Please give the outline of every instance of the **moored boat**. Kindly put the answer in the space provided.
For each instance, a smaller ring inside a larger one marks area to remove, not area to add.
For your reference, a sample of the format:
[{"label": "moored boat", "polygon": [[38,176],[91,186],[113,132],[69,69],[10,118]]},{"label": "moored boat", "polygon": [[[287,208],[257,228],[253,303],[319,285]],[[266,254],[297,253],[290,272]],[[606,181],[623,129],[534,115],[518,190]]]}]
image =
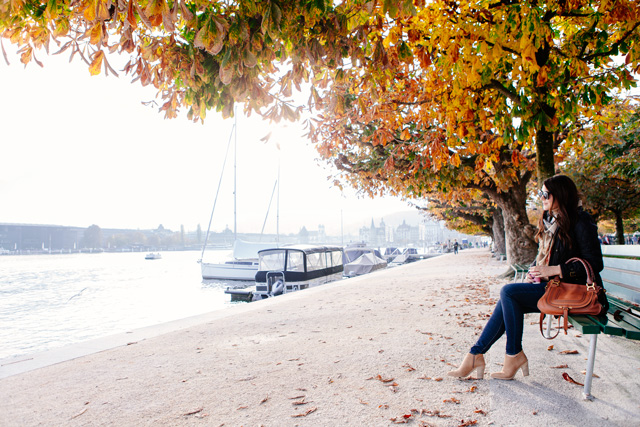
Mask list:
[{"label": "moored boat", "polygon": [[[273,248],[259,251],[259,268],[255,278],[256,286],[254,291],[245,291],[241,292],[247,299],[258,300],[305,289],[341,279],[343,270],[343,261],[342,248],[334,246],[298,245],[290,245],[277,248]],[[227,289],[226,293],[232,294],[232,298],[239,299],[238,290]]]},{"label": "moored boat", "polygon": [[161,259],[162,257],[163,256],[159,253],[149,253],[145,255],[145,259],[150,260]]},{"label": "moored boat", "polygon": [[201,268],[202,278],[206,280],[226,280],[249,281],[254,281],[259,266],[258,257],[258,251],[263,249],[272,248],[277,245],[276,243],[248,242],[240,240],[236,240],[234,244],[233,255],[233,259],[219,263],[210,263],[201,261]]},{"label": "moored boat", "polygon": [[387,267],[387,262],[382,256],[378,250],[360,245],[348,247],[344,248],[344,277],[352,277],[372,272]]}]

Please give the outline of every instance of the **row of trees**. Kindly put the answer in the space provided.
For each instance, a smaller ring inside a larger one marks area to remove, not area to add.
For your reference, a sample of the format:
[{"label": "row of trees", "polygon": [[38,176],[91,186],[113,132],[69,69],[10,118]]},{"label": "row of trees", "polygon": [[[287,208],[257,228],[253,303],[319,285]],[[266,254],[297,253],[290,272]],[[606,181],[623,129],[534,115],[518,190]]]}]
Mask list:
[{"label": "row of trees", "polygon": [[[433,0],[378,1],[374,0],[266,0],[233,2],[202,0],[25,0],[0,4],[0,33],[19,46],[22,63],[36,61],[35,52],[53,43],[86,61],[92,74],[115,73],[108,61],[107,52],[118,52],[130,58],[123,71],[144,85],[154,84],[164,102],[161,108],[170,119],[185,107],[189,118],[203,120],[211,108],[231,116],[235,102],[244,102],[245,113],[256,111],[268,118],[297,120],[307,108],[309,135],[323,159],[337,167],[336,184],[347,183],[369,195],[396,194],[411,200],[428,199],[441,215],[468,229],[471,224],[460,219],[483,218],[475,226],[491,232],[498,241],[504,235],[507,256],[512,263],[532,260],[537,248],[527,210],[531,189],[562,167],[571,172],[580,163],[585,177],[594,177],[589,167],[601,169],[603,179],[637,180],[637,140],[624,129],[634,123],[632,105],[630,120],[616,121],[617,94],[636,85],[633,74],[640,69],[640,5],[634,0]],[[589,162],[615,155],[616,150],[629,158],[628,168],[609,169]],[[304,106],[292,101],[292,88],[308,90],[309,100]]]}]

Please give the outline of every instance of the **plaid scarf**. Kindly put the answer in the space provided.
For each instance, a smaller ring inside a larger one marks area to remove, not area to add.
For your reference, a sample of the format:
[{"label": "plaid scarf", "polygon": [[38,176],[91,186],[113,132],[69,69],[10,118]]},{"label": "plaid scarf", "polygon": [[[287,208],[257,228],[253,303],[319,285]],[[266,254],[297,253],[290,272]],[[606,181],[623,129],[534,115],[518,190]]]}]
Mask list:
[{"label": "plaid scarf", "polygon": [[547,266],[549,262],[550,254],[556,234],[558,227],[558,223],[553,215],[548,216],[549,219],[543,217],[544,232],[542,234],[542,238],[539,244],[539,248],[538,253],[536,259],[536,266]]}]

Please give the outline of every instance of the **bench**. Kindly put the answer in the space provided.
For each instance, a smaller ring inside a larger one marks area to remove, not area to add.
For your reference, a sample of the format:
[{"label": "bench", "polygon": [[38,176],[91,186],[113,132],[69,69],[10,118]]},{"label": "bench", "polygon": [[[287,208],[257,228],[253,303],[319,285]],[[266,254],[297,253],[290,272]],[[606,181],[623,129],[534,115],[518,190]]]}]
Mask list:
[{"label": "bench", "polygon": [[514,270],[514,282],[523,282],[530,267],[530,265],[528,264],[512,264],[510,269]]},{"label": "bench", "polygon": [[493,255],[497,260],[502,261],[506,260],[507,259],[506,254],[502,253],[498,253],[496,251]]},{"label": "bench", "polygon": [[[640,340],[640,246],[602,245],[604,269],[601,273],[610,307],[605,316],[569,316],[568,321],[584,335],[590,335],[590,341],[583,395],[586,400],[593,400],[591,393],[592,378],[594,369],[597,340],[599,334],[604,334],[618,336],[634,340]],[[547,316],[546,334],[550,334],[551,320],[552,316]]]}]

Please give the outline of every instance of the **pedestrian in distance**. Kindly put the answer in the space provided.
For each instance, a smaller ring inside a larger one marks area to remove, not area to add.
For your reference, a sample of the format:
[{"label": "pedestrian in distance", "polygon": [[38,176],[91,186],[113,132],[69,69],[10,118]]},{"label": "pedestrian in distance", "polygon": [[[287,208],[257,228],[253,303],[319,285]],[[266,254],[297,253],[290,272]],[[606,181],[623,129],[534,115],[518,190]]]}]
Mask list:
[{"label": "pedestrian in distance", "polygon": [[[587,261],[594,270],[596,284],[603,286],[599,273],[603,268],[602,254],[596,225],[591,216],[582,209],[578,190],[574,182],[566,175],[557,175],[545,180],[538,194],[542,202],[544,211],[539,223],[536,238],[538,242],[538,254],[529,271],[526,282],[506,284],[500,291],[500,297],[492,314],[476,343],[472,346],[459,368],[448,373],[449,376],[461,378],[466,377],[476,370],[476,378],[483,378],[485,367],[485,361],[483,356],[500,337],[506,333],[506,353],[502,370],[491,374],[492,379],[511,380],[520,369],[525,377],[529,375],[528,360],[522,348],[524,313],[538,312],[537,303],[544,293],[547,282],[554,276],[559,276],[565,282],[586,284],[587,273],[582,263],[578,261],[567,263],[569,259],[576,257]],[[602,303],[607,308],[606,296]]]}]

